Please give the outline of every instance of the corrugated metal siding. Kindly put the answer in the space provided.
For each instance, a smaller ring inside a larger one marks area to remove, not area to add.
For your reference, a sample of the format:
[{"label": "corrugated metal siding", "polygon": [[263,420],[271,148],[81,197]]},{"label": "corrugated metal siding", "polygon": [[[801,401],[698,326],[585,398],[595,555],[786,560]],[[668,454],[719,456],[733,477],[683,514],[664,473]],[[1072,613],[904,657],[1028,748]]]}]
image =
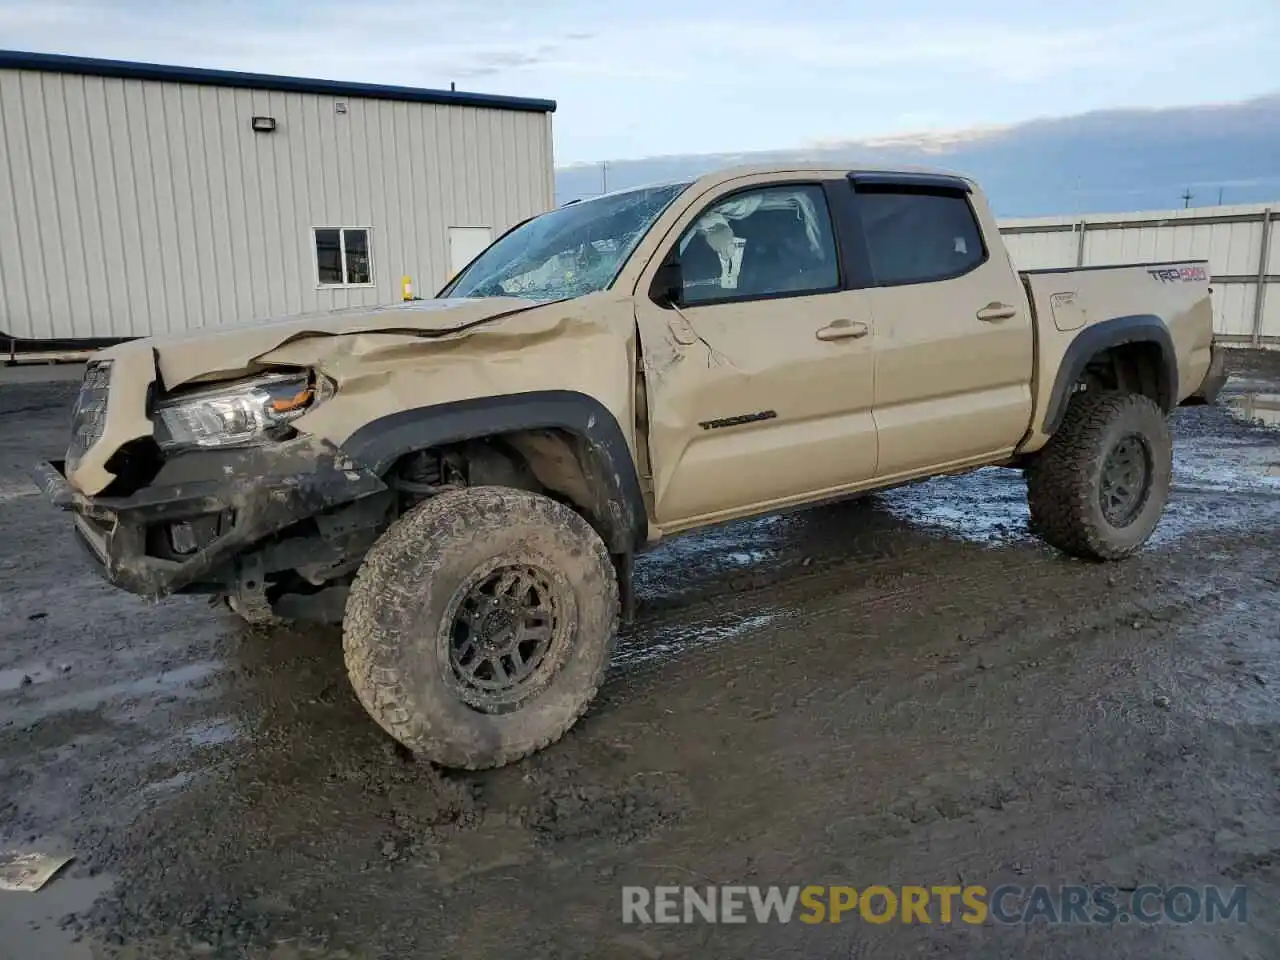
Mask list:
[{"label": "corrugated metal siding", "polygon": [[[401,276],[410,275],[420,295],[430,295],[447,279],[449,226],[487,226],[497,233],[554,204],[550,114],[4,69],[0,86],[0,330],[24,339],[130,337],[323,309],[397,301]],[[367,288],[317,288],[311,229],[318,226],[370,227],[374,285]],[[275,117],[275,133],[255,134],[249,124],[255,114]]]},{"label": "corrugated metal siding", "polygon": [[1214,288],[1212,296],[1215,320],[1215,332],[1221,334],[1234,337],[1248,337],[1252,330],[1252,322],[1256,293],[1254,287],[1244,284],[1220,284]]},{"label": "corrugated metal siding", "polygon": [[1074,265],[1076,261],[1078,234],[1074,232],[1047,232],[1043,233],[1021,233],[1004,236],[1005,243],[1015,263],[1022,269],[1043,269]]},{"label": "corrugated metal siding", "polygon": [[[1081,229],[1084,233],[1083,266],[1194,258],[1208,260],[1213,278],[1215,333],[1252,342],[1280,342],[1280,247],[1276,224],[1280,211],[1280,204],[1194,208],[1185,210],[1002,221],[1000,225],[1015,264],[1023,270],[1075,266]],[[1268,235],[1262,309],[1258,311],[1258,273],[1263,266],[1264,240]]]},{"label": "corrugated metal siding", "polygon": [[1168,260],[1183,258],[1208,259],[1215,274],[1234,275],[1254,273],[1257,269],[1262,224],[1258,223],[1233,223],[1128,227],[1088,230],[1085,235],[1085,264],[1096,264]]}]

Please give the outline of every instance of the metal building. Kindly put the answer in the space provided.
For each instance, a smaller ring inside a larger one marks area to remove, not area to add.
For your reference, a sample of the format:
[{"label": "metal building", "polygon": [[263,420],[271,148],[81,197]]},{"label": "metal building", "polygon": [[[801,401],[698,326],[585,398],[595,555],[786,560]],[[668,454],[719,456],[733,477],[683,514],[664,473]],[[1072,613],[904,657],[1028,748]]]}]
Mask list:
[{"label": "metal building", "polygon": [[1223,341],[1259,346],[1280,345],[1280,245],[1273,241],[1280,210],[1266,204],[1191,208],[1183,210],[1001,220],[1000,229],[1015,265],[1023,269],[1085,266],[1191,258],[1209,260],[1216,333]]},{"label": "metal building", "polygon": [[408,276],[417,295],[429,296],[491,239],[514,223],[553,206],[552,101],[0,51],[0,349],[8,350],[5,340],[98,342],[316,310],[399,301]]}]

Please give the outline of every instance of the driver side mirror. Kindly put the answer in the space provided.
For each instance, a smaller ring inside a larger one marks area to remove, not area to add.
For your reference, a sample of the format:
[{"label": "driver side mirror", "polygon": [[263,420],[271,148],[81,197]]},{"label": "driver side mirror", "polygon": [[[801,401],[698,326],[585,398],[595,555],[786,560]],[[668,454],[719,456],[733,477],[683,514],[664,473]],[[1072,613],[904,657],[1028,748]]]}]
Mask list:
[{"label": "driver side mirror", "polygon": [[677,306],[681,304],[683,296],[683,278],[681,265],[678,257],[671,256],[658,268],[650,289],[650,298],[661,307]]}]

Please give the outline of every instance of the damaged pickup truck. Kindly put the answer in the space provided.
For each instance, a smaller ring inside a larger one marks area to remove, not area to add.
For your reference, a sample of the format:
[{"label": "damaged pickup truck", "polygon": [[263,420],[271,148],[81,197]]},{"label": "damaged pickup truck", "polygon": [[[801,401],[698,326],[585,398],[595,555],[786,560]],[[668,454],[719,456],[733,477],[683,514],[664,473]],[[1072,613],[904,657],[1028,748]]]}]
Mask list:
[{"label": "damaged pickup truck", "polygon": [[433,300],[223,327],[126,343],[96,354],[84,373],[65,461],[36,466],[45,493],[73,514],[75,531],[111,583],[148,598],[200,592],[250,618],[342,620],[348,673],[360,700],[383,729],[423,757],[447,766],[484,769],[509,763],[558,740],[589,705],[604,673],[620,616],[631,613],[633,557],[660,538],[699,527],[995,464],[1024,472],[1033,529],[1047,542],[1076,557],[1115,561],[1139,549],[1160,519],[1171,481],[1170,413],[1179,403],[1212,401],[1225,376],[1213,340],[1207,265],[1189,262],[1019,273],[1011,264],[984,195],[966,178],[918,170],[847,170],[789,165],[740,169],[571,203],[520,224],[491,244]]}]

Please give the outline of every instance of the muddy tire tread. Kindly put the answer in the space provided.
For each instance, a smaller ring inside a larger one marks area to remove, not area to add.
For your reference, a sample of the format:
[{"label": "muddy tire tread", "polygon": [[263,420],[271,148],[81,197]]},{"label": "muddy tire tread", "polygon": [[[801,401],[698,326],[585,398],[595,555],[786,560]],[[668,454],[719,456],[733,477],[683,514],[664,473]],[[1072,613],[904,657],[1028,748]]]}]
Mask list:
[{"label": "muddy tire tread", "polygon": [[589,708],[601,685],[616,641],[619,605],[616,578],[608,576],[609,635],[585,696],[568,721],[527,745],[484,752],[459,752],[433,730],[428,716],[412,710],[404,679],[395,667],[398,642],[379,629],[375,613],[381,605],[401,602],[396,586],[396,557],[404,551],[416,548],[431,555],[427,562],[434,565],[455,545],[470,539],[475,521],[490,513],[524,513],[519,522],[561,525],[578,522],[590,536],[581,538],[596,560],[613,570],[605,544],[583,519],[569,508],[544,496],[504,487],[472,487],[443,493],[423,502],[396,520],[368,553],[355,578],[348,597],[343,628],[343,648],[349,676],[361,704],[386,732],[416,753],[432,759],[448,753],[448,766],[471,770],[493,769],[519,760],[557,742]]},{"label": "muddy tire tread", "polygon": [[[1091,500],[1098,495],[1091,480],[1107,453],[1100,442],[1103,433],[1115,420],[1124,417],[1133,408],[1145,408],[1164,424],[1164,414],[1152,400],[1140,394],[1085,391],[1072,398],[1058,430],[1027,468],[1026,477],[1032,530],[1044,541],[1070,555],[1094,560],[1115,560],[1133,554],[1142,544],[1120,547],[1108,540],[1097,526],[1087,521]],[[1154,445],[1169,448],[1171,441],[1166,424],[1163,434],[1147,438]]]}]

